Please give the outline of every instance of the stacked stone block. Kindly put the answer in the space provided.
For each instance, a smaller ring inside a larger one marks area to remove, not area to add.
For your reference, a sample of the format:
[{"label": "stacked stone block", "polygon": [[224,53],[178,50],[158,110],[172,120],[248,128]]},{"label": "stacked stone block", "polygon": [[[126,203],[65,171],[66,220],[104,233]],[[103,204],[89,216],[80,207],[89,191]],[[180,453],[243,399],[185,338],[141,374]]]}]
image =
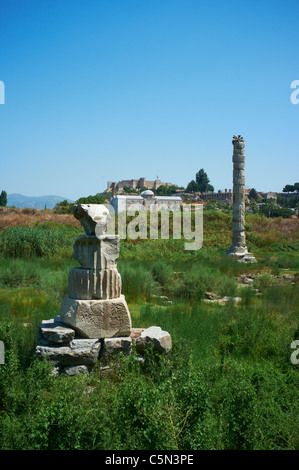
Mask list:
[{"label": "stacked stone block", "polygon": [[89,339],[77,337],[75,331],[62,322],[59,315],[55,319],[45,320],[39,325],[38,334],[38,344],[36,348],[36,354],[41,357],[48,359],[51,363],[54,369],[54,374],[59,374],[64,373],[70,375],[74,375],[80,372],[90,372],[98,360],[102,346],[102,342],[98,339]]},{"label": "stacked stone block", "polygon": [[235,257],[238,261],[245,262],[252,262],[256,261],[253,255],[249,253],[246,245],[245,226],[245,146],[244,139],[239,135],[233,137],[233,208],[232,231],[232,243],[226,254],[229,256]]},{"label": "stacked stone block", "polygon": [[144,354],[146,345],[151,343],[156,350],[164,353],[172,348],[170,333],[162,331],[160,327],[153,327],[146,329],[132,329],[130,313],[125,298],[121,293],[121,277],[117,269],[117,260],[119,256],[119,236],[105,234],[105,230],[109,217],[108,211],[104,205],[80,205],[74,207],[74,214],[81,222],[87,234],[78,237],[74,244],[74,257],[81,266],[70,269],[68,277],[68,295],[62,299],[60,313],[55,319],[43,321],[39,326],[36,354],[41,357],[49,360],[57,374],[65,373],[69,375],[74,375],[80,372],[91,372],[97,361],[103,370],[109,368],[105,362],[120,353],[127,355],[131,354],[133,343],[140,354]]},{"label": "stacked stone block", "polygon": [[[115,235],[106,235],[102,225],[106,225],[108,221],[108,215],[105,211],[105,206],[97,205],[98,212],[92,206],[92,216],[97,218],[98,223],[92,226],[90,221],[87,225],[88,216],[92,205],[81,205],[79,210],[75,209],[75,213],[88,234],[78,237],[74,244],[74,258],[79,262],[80,266],[70,270],[68,278],[68,295],[62,300],[60,316],[64,323],[72,327],[83,337],[100,339],[121,336],[129,336],[131,331],[131,317],[124,297],[121,293],[121,277],[118,272],[116,263],[119,256],[119,237]],[[100,214],[104,214],[102,223],[100,218]]]}]

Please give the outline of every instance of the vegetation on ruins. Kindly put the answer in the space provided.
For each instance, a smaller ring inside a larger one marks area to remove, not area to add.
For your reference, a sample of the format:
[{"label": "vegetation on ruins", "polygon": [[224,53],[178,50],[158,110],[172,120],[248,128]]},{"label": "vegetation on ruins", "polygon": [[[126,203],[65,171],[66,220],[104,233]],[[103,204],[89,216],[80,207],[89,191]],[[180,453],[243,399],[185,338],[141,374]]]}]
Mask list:
[{"label": "vegetation on ruins", "polygon": [[179,189],[183,189],[185,188],[173,185],[161,185],[155,190],[155,194],[159,196],[168,196],[175,195],[177,190]]},{"label": "vegetation on ruins", "polygon": [[235,262],[224,255],[231,238],[231,211],[208,209],[204,210],[204,245],[200,251],[184,251],[184,240],[122,240],[118,266],[123,282],[123,288],[135,327],[158,324],[173,336],[173,350],[166,355],[158,356],[152,351],[147,352],[145,363],[142,367],[135,354],[117,359],[110,373],[106,375],[97,370],[91,375],[53,377],[48,363],[36,359],[34,355],[38,325],[42,319],[53,318],[58,314],[61,299],[66,294],[68,269],[78,264],[72,257],[74,239],[84,231],[72,216],[48,211],[24,213],[20,210],[11,210],[10,217],[1,212],[0,253],[0,339],[5,343],[5,364],[0,364],[0,449],[94,449],[117,450],[275,449],[298,449],[298,365],[291,362],[291,343],[299,337],[298,313],[299,293],[299,219],[268,218],[260,214],[246,213],[246,238],[249,250],[253,252],[259,262],[249,265]]},{"label": "vegetation on ruins", "polygon": [[125,185],[123,188],[124,193],[129,194],[136,194],[136,196],[139,192],[139,190],[133,188],[129,188],[131,187]]}]

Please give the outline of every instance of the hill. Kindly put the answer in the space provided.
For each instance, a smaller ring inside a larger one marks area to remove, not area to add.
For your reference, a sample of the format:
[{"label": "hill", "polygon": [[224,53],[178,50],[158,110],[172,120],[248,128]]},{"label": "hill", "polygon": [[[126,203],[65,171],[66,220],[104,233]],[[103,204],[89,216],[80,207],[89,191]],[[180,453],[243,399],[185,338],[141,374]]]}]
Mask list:
[{"label": "hill", "polygon": [[44,209],[45,207],[49,209],[53,209],[57,203],[62,201],[66,199],[70,202],[74,202],[64,197],[55,195],[33,196],[27,196],[17,193],[11,193],[13,194],[8,194],[7,199],[8,199],[7,206],[14,206],[18,208],[32,208],[40,210]]}]

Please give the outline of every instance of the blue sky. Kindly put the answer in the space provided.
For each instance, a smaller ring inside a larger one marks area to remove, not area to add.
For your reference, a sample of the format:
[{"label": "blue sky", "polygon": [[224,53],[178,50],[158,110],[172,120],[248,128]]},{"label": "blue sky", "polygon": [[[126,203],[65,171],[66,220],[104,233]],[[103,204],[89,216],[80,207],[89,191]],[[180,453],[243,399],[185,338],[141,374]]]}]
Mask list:
[{"label": "blue sky", "polygon": [[54,194],[73,199],[104,191],[107,181],[144,177],[150,180],[158,176],[163,180],[186,186],[200,168],[204,168],[216,190],[232,187],[232,136],[239,133],[245,138],[246,158],[246,186],[262,190],[281,191],[285,184],[292,184],[299,179],[299,106],[291,103],[291,82],[299,79],[299,1],[263,1],[135,0],[0,0],[0,79],[5,83],[5,104],[0,106],[0,153],[1,157],[0,190],[32,196]]}]

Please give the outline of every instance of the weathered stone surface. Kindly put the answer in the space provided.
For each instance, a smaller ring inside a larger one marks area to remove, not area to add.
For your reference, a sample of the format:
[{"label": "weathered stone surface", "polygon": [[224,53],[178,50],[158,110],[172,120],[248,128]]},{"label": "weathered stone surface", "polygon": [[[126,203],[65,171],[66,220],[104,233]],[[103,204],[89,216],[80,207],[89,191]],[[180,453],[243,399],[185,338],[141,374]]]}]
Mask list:
[{"label": "weathered stone surface", "polygon": [[239,261],[244,262],[252,262],[256,261],[253,255],[247,251],[245,232],[245,147],[244,139],[239,135],[233,137],[233,207],[232,230],[232,241],[231,246],[226,250],[226,255],[233,257]]},{"label": "weathered stone surface", "polygon": [[75,218],[80,221],[87,235],[101,235],[105,233],[106,227],[110,217],[109,211],[104,204],[79,204],[73,206],[73,211]]},{"label": "weathered stone surface", "polygon": [[237,170],[244,170],[245,168],[245,161],[241,161],[237,160],[238,161],[234,161],[234,168]]},{"label": "weathered stone surface", "polygon": [[125,355],[129,355],[131,353],[132,347],[132,338],[130,336],[126,337],[104,338],[104,354],[109,356],[113,356],[121,352]]},{"label": "weathered stone surface", "polygon": [[94,365],[98,358],[101,347],[101,342],[97,339],[77,339],[70,342],[69,346],[63,345],[46,345],[38,344],[36,348],[36,354],[41,357],[46,358],[50,361],[53,366],[87,365]]},{"label": "weathered stone surface", "polygon": [[79,300],[66,297],[62,300],[60,316],[65,323],[75,329],[81,335],[88,338],[107,338],[121,336],[129,336],[131,331],[131,318],[124,296],[121,294],[119,298],[104,300]]},{"label": "weathered stone surface", "polygon": [[233,156],[234,155],[236,157],[237,157],[241,155],[245,155],[245,149],[243,145],[243,148],[239,148],[235,147],[234,150]]},{"label": "weathered stone surface", "polygon": [[115,235],[104,235],[100,236],[90,235],[82,235],[77,238],[73,246],[74,248],[74,252],[73,256],[80,264],[83,268],[100,270],[106,268],[111,268],[116,267],[116,262],[119,256],[119,241],[120,237]]},{"label": "weathered stone surface", "polygon": [[104,269],[99,272],[91,269],[73,268],[69,271],[68,282],[68,296],[75,299],[75,298],[83,300],[100,299],[107,299],[118,298],[121,293],[121,278],[116,268]]},{"label": "weathered stone surface", "polygon": [[252,285],[254,281],[255,277],[254,275],[248,274],[241,274],[237,279],[239,285]]},{"label": "weathered stone surface", "polygon": [[233,231],[238,231],[236,230],[243,231],[244,231],[245,227],[245,224],[244,215],[241,220],[240,218],[240,221],[233,221],[232,223],[232,227]]},{"label": "weathered stone surface", "polygon": [[130,336],[132,339],[133,343],[135,343],[138,338],[139,338],[141,334],[145,329],[146,328],[133,328],[132,327]]},{"label": "weathered stone surface", "polygon": [[242,253],[242,249],[238,248],[234,248],[236,249],[230,253],[230,256],[234,257],[238,262],[251,263],[257,262],[253,254],[245,250],[244,249]]},{"label": "weathered stone surface", "polygon": [[221,305],[225,305],[227,302],[231,301],[236,304],[240,302],[243,299],[240,297],[231,297],[225,296],[225,297],[218,299],[203,299],[203,302],[208,303],[212,303]]},{"label": "weathered stone surface", "polygon": [[216,296],[218,295],[213,292],[206,291],[205,294],[205,299],[210,300],[215,300],[219,297]]},{"label": "weathered stone surface", "polygon": [[135,340],[136,347],[136,351],[141,354],[145,351],[146,347],[151,343],[157,351],[163,353],[169,351],[172,347],[172,340],[170,335],[167,331],[163,331],[160,327],[154,326],[148,328],[141,332],[140,336]]},{"label": "weathered stone surface", "polygon": [[89,367],[86,365],[78,365],[76,366],[67,366],[63,368],[60,372],[61,373],[63,373],[69,376],[73,376],[84,373],[85,374],[89,374],[91,371],[91,367]]},{"label": "weathered stone surface", "polygon": [[39,325],[39,329],[38,333],[39,337],[41,337],[50,342],[57,343],[67,343],[73,340],[75,336],[75,331],[71,328],[61,322],[57,322],[53,321],[45,323],[43,322]]},{"label": "weathered stone surface", "polygon": [[[245,177],[240,175],[236,175],[235,177],[234,175],[233,182],[234,184],[245,185]],[[241,171],[243,170],[238,170]]]}]

